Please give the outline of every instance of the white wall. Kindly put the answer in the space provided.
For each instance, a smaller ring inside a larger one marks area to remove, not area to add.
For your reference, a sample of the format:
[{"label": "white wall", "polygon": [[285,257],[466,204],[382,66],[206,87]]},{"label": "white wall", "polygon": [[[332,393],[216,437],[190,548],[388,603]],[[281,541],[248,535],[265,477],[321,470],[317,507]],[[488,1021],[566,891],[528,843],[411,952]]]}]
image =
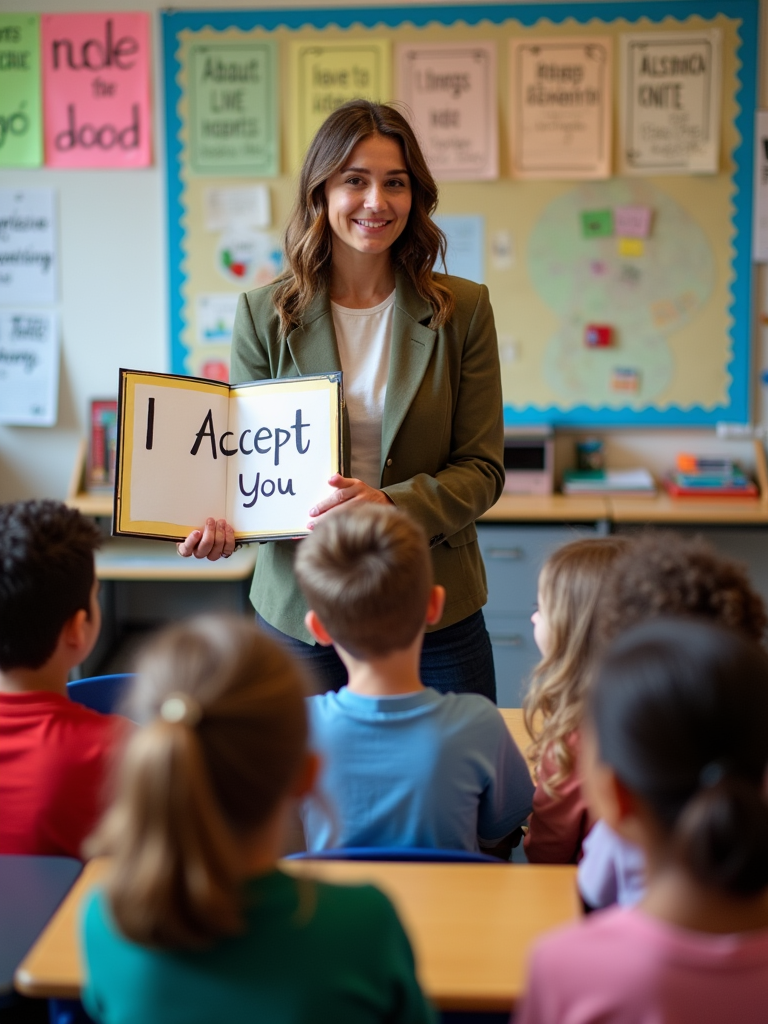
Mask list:
[{"label": "white wall", "polygon": [[[0,501],[32,497],[64,497],[79,440],[85,433],[89,399],[115,395],[119,366],[164,371],[169,363],[162,96],[159,19],[156,15],[153,37],[155,48],[155,167],[142,171],[108,171],[0,170],[0,187],[52,186],[58,197],[60,257],[60,306],[63,347],[58,425],[51,429],[0,426]],[[720,449],[708,431],[615,431],[608,435],[608,460],[617,465],[644,463],[658,471],[668,467],[677,451],[686,446],[699,451]],[[0,11],[32,10],[42,13],[61,13],[73,10],[147,10],[156,13],[165,5],[158,0],[0,0]],[[766,328],[756,326],[755,368],[768,365],[768,340]],[[328,3],[290,3],[281,6],[355,6],[364,0],[334,0]],[[274,3],[257,4],[240,0],[227,0],[226,8],[272,7]],[[216,0],[185,0],[185,8],[217,8]],[[566,436],[559,443],[561,459],[569,459],[570,441]],[[764,105],[768,99],[764,69],[761,75],[761,99]],[[761,417],[763,404],[756,385],[756,409]],[[741,456],[749,451],[741,444],[730,449]],[[762,0],[764,16],[768,0]]]}]

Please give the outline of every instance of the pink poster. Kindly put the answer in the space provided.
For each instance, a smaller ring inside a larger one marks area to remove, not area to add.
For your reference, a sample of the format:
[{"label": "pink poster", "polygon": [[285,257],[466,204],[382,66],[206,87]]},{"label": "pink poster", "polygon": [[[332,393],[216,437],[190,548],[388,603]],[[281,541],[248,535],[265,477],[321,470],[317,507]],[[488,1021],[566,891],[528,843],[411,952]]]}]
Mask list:
[{"label": "pink poster", "polygon": [[149,166],[151,160],[149,14],[115,12],[98,14],[41,15],[44,94],[45,163],[49,166],[63,168],[135,168]]}]

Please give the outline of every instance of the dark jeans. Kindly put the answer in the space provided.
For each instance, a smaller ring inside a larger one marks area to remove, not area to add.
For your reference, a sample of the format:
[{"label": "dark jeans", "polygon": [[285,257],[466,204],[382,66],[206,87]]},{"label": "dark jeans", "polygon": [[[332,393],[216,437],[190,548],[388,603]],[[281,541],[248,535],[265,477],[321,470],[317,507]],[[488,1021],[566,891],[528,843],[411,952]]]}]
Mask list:
[{"label": "dark jeans", "polygon": [[[441,692],[469,692],[481,694],[496,703],[496,683],[492,650],[482,611],[478,612],[450,626],[425,634],[420,666],[421,679],[424,684]],[[308,644],[284,634],[268,623],[257,613],[256,618],[260,627],[284,645],[295,656],[309,667],[321,691],[338,690],[347,683],[347,672],[334,648]]]}]

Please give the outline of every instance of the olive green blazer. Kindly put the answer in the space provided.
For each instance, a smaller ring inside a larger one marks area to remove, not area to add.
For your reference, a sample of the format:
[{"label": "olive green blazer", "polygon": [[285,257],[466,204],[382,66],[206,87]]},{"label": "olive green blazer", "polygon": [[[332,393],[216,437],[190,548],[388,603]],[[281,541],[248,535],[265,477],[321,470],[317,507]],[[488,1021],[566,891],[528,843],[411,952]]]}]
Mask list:
[{"label": "olive green blazer", "polygon": [[[498,499],[503,487],[503,417],[498,347],[487,287],[459,278],[446,276],[441,279],[453,290],[457,304],[449,322],[437,331],[427,327],[433,311],[403,275],[397,276],[389,375],[382,424],[381,487],[392,501],[421,524],[431,542],[435,581],[446,588],[446,608],[438,628],[450,625],[479,610],[487,600],[486,579],[474,521]],[[341,370],[328,293],[316,297],[300,325],[281,341],[278,318],[272,302],[272,285],[246,293],[240,297],[233,333],[231,379],[233,383]],[[297,542],[283,541],[261,545],[251,592],[251,602],[264,619],[289,636],[313,643],[303,623],[306,607],[292,569]],[[344,412],[345,453],[349,454],[349,426]]]}]

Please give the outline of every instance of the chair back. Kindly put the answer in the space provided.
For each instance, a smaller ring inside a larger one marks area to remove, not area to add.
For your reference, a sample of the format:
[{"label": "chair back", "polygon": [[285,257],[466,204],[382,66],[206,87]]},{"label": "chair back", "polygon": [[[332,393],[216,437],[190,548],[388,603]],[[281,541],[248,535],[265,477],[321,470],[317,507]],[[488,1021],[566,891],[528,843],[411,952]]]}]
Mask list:
[{"label": "chair back", "polygon": [[386,861],[448,863],[488,863],[501,864],[505,862],[494,857],[478,852],[459,850],[420,848],[378,847],[351,847],[325,850],[316,852],[307,851],[290,854],[286,859],[354,860],[359,861]]},{"label": "chair back", "polygon": [[101,713],[115,713],[126,690],[129,683],[134,677],[132,672],[92,677],[67,682],[67,694],[71,700]]}]

